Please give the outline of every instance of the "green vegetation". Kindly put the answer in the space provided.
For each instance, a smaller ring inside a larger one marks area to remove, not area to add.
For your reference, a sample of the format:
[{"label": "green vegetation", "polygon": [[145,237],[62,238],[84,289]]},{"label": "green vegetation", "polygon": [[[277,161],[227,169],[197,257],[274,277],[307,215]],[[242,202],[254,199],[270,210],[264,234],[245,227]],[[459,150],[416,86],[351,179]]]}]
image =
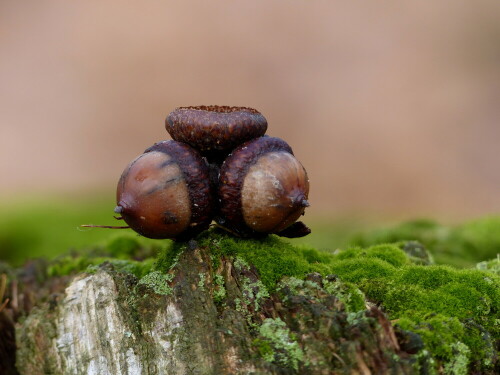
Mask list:
[{"label": "green vegetation", "polygon": [[423,244],[426,248],[430,249],[437,263],[451,265],[459,267],[470,267],[481,261],[485,261],[495,258],[500,251],[500,217],[485,217],[454,226],[441,225],[431,220],[417,220],[404,223],[393,227],[360,233],[352,237],[350,242],[354,245],[358,245],[364,247],[376,244],[415,240]]},{"label": "green vegetation", "polygon": [[[296,247],[274,236],[252,240],[236,238],[219,231],[208,231],[195,238],[200,246],[206,246],[210,247],[215,263],[222,256],[239,256],[247,264],[254,265],[259,271],[262,282],[267,289],[271,291],[275,289],[278,283],[284,275],[300,278],[304,278],[307,273],[316,272],[324,274],[329,273],[328,263],[331,259],[331,255],[305,246]],[[177,257],[187,247],[185,242],[173,242],[171,246],[160,254],[157,265],[158,269],[165,271],[171,268]]]},{"label": "green vegetation", "polygon": [[[297,247],[273,236],[262,239],[239,239],[213,229],[201,235],[196,239],[199,245],[209,247],[215,259],[225,256],[235,258],[235,267],[253,265],[258,270],[265,288],[257,288],[273,292],[281,285],[279,281],[286,277],[285,282],[288,287],[297,289],[314,286],[312,282],[302,280],[308,273],[317,272],[323,275],[335,274],[332,282],[327,282],[324,288],[344,302],[348,311],[354,313],[364,308],[366,299],[381,306],[388,314],[391,320],[403,329],[419,334],[424,343],[424,348],[435,360],[437,366],[442,364],[448,373],[461,374],[470,366],[489,370],[497,355],[495,347],[500,342],[500,278],[494,272],[475,269],[461,269],[440,265],[432,265],[430,255],[414,242],[408,243],[382,244],[366,247],[353,247],[330,254],[304,246]],[[157,264],[168,268],[186,245],[182,243],[175,243],[161,254]],[[276,351],[269,341],[259,342],[259,348],[263,356],[274,356]]]},{"label": "green vegetation", "polygon": [[299,362],[303,360],[304,354],[294,336],[283,321],[278,318],[276,319],[265,319],[263,323],[260,327],[259,332],[261,338],[254,340],[254,344],[258,349],[261,356],[268,362],[275,362],[285,367],[288,367],[297,370]]},{"label": "green vegetation", "polygon": [[130,273],[140,278],[147,274],[152,268],[155,263],[155,257],[160,249],[157,244],[151,245],[148,241],[144,241],[136,236],[128,234],[118,235],[114,234],[105,242],[91,249],[79,252],[73,251],[71,254],[57,257],[48,263],[47,272],[47,276],[63,276],[84,271],[89,272],[94,272],[100,264],[107,263],[112,264],[117,271]]},{"label": "green vegetation", "polygon": [[171,294],[172,290],[168,284],[173,278],[173,274],[165,274],[159,271],[152,271],[140,279],[138,285],[144,285],[150,288],[157,294],[163,295],[167,295]]},{"label": "green vegetation", "polygon": [[102,198],[91,196],[86,197],[60,196],[61,197],[47,199],[29,198],[1,204],[0,209],[2,213],[0,217],[0,260],[5,261],[14,266],[20,266],[28,259],[33,259],[42,257],[50,259],[62,254],[67,254],[68,250],[76,250],[81,254],[106,246],[110,237],[117,236],[127,233],[132,237],[136,237],[141,244],[158,248],[158,241],[150,240],[140,237],[130,230],[110,230],[94,228],[81,228],[80,225],[87,224],[120,225],[113,217],[113,204],[109,196]]},{"label": "green vegetation", "polygon": [[481,270],[488,271],[500,276],[500,252],[495,259],[488,261],[481,262],[476,265],[476,268]]}]

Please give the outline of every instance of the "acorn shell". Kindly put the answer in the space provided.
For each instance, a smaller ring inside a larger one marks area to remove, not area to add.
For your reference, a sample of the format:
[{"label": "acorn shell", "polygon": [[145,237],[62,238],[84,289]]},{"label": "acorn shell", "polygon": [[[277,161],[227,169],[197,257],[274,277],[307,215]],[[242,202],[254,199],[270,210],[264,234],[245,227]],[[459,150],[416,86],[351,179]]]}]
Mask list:
[{"label": "acorn shell", "polygon": [[205,160],[200,156],[198,152],[187,145],[176,141],[162,141],[149,148],[126,168],[119,181],[117,189],[117,206],[116,210],[130,227],[138,233],[146,237],[159,239],[166,238],[188,238],[208,228],[213,216],[213,193],[210,186],[209,170]]},{"label": "acorn shell", "polygon": [[[244,236],[251,236],[266,233],[279,233],[291,226],[303,213],[308,204],[309,183],[306,171],[297,159],[293,156],[293,152],[289,145],[281,139],[272,137],[262,137],[247,142],[234,150],[224,162],[220,170],[218,191],[221,217],[217,219],[219,224]],[[301,228],[301,235],[309,234]],[[288,231],[286,236],[294,236]]]},{"label": "acorn shell", "polygon": [[195,106],[191,107],[180,107],[171,112],[167,117],[165,123],[166,129],[173,139],[181,142],[185,142],[201,152],[205,155],[212,153],[228,152],[237,146],[251,139],[264,135],[267,129],[267,121],[261,113],[253,108],[243,107],[219,106]]}]

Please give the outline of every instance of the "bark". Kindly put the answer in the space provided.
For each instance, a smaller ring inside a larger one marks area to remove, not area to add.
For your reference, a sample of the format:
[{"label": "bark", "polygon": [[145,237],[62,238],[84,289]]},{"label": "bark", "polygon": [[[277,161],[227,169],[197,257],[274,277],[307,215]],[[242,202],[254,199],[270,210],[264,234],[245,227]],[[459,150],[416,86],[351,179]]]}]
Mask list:
[{"label": "bark", "polygon": [[372,306],[359,313],[348,312],[340,299],[325,290],[325,279],[318,274],[310,274],[305,281],[287,279],[272,293],[266,290],[254,268],[237,258],[212,259],[207,249],[193,246],[183,252],[168,274],[152,273],[149,282],[139,281],[134,275],[118,272],[109,264],[102,265],[95,273],[84,273],[51,284],[50,288],[45,287],[45,303],[40,296],[25,318],[18,320],[15,326],[16,340],[16,367],[20,374],[295,374],[399,374],[416,372],[418,360],[401,349],[391,324],[377,307]]}]

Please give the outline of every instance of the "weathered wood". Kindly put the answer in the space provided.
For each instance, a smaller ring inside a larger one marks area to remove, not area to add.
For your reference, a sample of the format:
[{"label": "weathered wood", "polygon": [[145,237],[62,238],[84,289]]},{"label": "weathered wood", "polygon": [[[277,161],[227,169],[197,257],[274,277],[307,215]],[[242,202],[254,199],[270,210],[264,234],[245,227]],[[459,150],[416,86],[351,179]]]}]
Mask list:
[{"label": "weathered wood", "polygon": [[19,321],[16,326],[17,368],[20,374],[314,374],[360,374],[413,373],[414,359],[400,349],[391,324],[379,309],[373,306],[359,313],[348,312],[340,299],[325,290],[326,281],[318,274],[311,274],[305,281],[294,279],[286,280],[272,293],[266,290],[255,269],[238,258],[222,258],[215,263],[206,249],[193,246],[183,252],[168,274],[152,273],[148,282],[139,281],[131,274],[118,273],[110,264],[102,266],[94,273],[83,273],[75,277],[61,294],[53,297],[51,302],[40,304],[32,309],[26,319]]}]

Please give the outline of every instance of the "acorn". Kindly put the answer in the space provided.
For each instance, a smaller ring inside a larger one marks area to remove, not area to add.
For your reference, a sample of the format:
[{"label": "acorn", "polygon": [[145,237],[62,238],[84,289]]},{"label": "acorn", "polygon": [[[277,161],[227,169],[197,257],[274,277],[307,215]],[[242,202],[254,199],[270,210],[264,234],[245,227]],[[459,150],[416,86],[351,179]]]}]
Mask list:
[{"label": "acorn", "polygon": [[300,222],[295,223],[308,206],[309,181],[305,169],[294,156],[291,148],[286,142],[279,138],[264,136],[247,142],[239,146],[227,157],[220,169],[218,194],[220,206],[220,215],[216,219],[219,225],[241,236],[250,237],[273,233],[288,237],[300,237],[310,233],[310,229]]},{"label": "acorn", "polygon": [[267,129],[267,120],[260,112],[252,108],[247,107],[219,106],[213,105],[209,106],[198,106],[180,107],[171,112],[167,117],[165,123],[166,129],[173,139],[190,145],[211,161],[221,162],[230,151],[244,142],[264,135]]},{"label": "acorn", "polygon": [[206,162],[197,151],[185,144],[175,141],[164,141],[155,144],[129,164],[120,177],[117,188],[117,204],[115,211],[134,231],[148,238],[161,239],[167,238],[174,239],[189,238],[208,228],[213,218],[213,193],[211,189],[209,178],[209,170]]}]

